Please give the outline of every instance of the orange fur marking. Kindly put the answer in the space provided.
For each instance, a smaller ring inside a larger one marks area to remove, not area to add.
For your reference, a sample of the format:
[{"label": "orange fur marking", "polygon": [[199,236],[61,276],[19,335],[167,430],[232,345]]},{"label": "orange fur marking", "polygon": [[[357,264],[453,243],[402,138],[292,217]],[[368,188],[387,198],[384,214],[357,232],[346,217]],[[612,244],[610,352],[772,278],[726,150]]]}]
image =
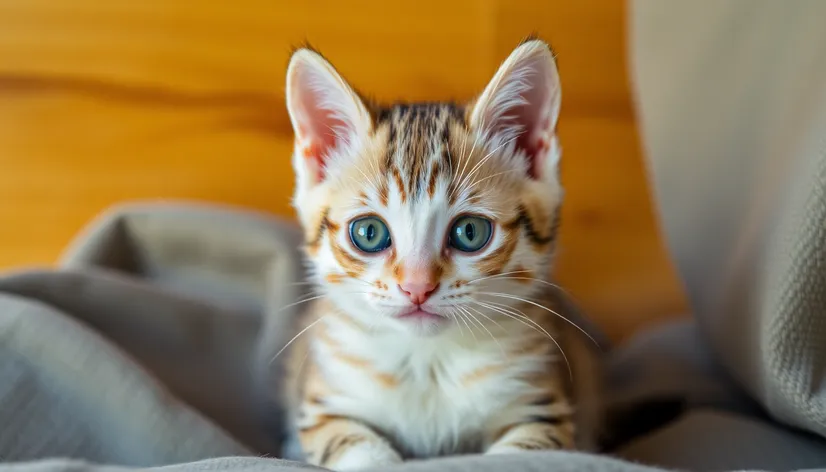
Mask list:
[{"label": "orange fur marking", "polygon": [[335,259],[339,265],[345,272],[350,277],[358,279],[366,268],[366,262],[359,259],[347,252],[335,239],[335,235],[331,229],[330,236],[330,240],[331,250]]},{"label": "orange fur marking", "polygon": [[389,192],[386,179],[382,179],[378,191],[379,201],[382,206],[387,207],[388,204]]},{"label": "orange fur marking", "polygon": [[371,365],[369,361],[346,353],[339,352],[334,356],[339,360],[354,367],[361,369],[370,369]]},{"label": "orange fur marking", "polygon": [[341,352],[335,354],[335,358],[358,369],[367,371],[380,385],[386,388],[393,388],[399,385],[399,382],[397,378],[391,374],[377,371],[371,364],[370,362],[364,359],[348,354]]},{"label": "orange fur marking", "polygon": [[517,228],[510,227],[506,225],[503,229],[506,231],[501,245],[479,261],[475,267],[485,276],[491,276],[500,273],[507,264],[516,248],[518,241]]},{"label": "orange fur marking", "polygon": [[340,229],[340,225],[337,223],[328,218],[326,220],[327,226],[331,233],[337,233]]},{"label": "orange fur marking", "polygon": [[396,255],[395,247],[391,246],[390,251],[387,257],[385,258],[384,265],[386,269],[392,269],[393,266],[395,261]]},{"label": "orange fur marking", "polygon": [[345,274],[335,273],[330,273],[325,276],[325,280],[329,283],[333,284],[337,284],[341,283],[346,276]]},{"label": "orange fur marking", "polygon": [[445,268],[442,264],[442,261],[438,261],[431,264],[430,271],[430,280],[437,281],[441,280],[444,272]]},{"label": "orange fur marking", "polygon": [[437,180],[439,173],[440,167],[438,161],[434,161],[431,171],[427,192],[429,197],[433,197],[435,193]]},{"label": "orange fur marking", "polygon": [[309,142],[303,147],[301,151],[304,158],[308,160],[311,159],[315,161],[317,166],[317,174],[316,178],[319,182],[324,176],[324,170],[323,165],[321,161],[321,156],[323,151],[320,145],[312,142]]},{"label": "orange fur marking", "polygon": [[513,268],[513,270],[512,279],[518,283],[525,284],[530,284],[534,281],[530,279],[534,277],[533,271],[528,270],[521,266],[517,266]]},{"label": "orange fur marking", "polygon": [[495,364],[476,369],[467,374],[463,375],[460,380],[463,387],[467,387],[488,377],[504,370],[504,366],[500,364]]},{"label": "orange fur marking", "polygon": [[404,275],[404,271],[403,266],[399,263],[394,264],[394,265],[392,269],[392,273],[395,281],[400,284],[403,280]]},{"label": "orange fur marking", "polygon": [[353,318],[339,311],[332,311],[328,316],[335,318],[356,329],[360,331],[367,331],[366,327],[357,321]]},{"label": "orange fur marking", "polygon": [[317,214],[314,222],[308,225],[308,229],[311,229],[315,231],[314,233],[307,232],[308,240],[305,244],[305,248],[310,255],[315,255],[320,247],[324,232],[330,228],[330,222],[328,216],[331,208],[327,207]]},{"label": "orange fur marking", "polygon": [[375,377],[378,382],[384,387],[389,389],[394,388],[398,386],[399,382],[397,378],[390,374],[384,373],[374,373]]},{"label": "orange fur marking", "polygon": [[407,196],[406,192],[404,188],[403,180],[399,171],[398,168],[394,167],[392,173],[393,173],[393,177],[399,190],[401,202],[403,203],[406,202]]},{"label": "orange fur marking", "polygon": [[314,334],[315,338],[334,350],[338,350],[341,346],[339,342],[333,338],[327,333],[326,329],[318,329]]},{"label": "orange fur marking", "polygon": [[319,415],[316,420],[314,424],[308,427],[300,428],[299,434],[304,435],[312,435],[320,429],[326,426],[331,422],[342,418],[338,417],[329,415]]}]

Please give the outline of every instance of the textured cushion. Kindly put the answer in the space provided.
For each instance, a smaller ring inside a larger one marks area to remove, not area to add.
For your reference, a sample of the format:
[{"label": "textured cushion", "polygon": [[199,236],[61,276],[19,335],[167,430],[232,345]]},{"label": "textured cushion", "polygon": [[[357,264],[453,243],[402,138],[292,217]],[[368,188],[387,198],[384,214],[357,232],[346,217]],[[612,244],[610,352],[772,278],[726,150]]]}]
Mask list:
[{"label": "textured cushion", "polygon": [[777,419],[826,436],[826,268],[826,60],[826,33],[822,19],[826,17],[826,1],[775,2],[750,0],[673,2],[637,0],[631,2],[632,62],[644,140],[660,214],[669,245],[682,276],[703,333],[730,374]]},{"label": "textured cushion", "polygon": [[697,409],[665,427],[638,439],[615,452],[617,456],[633,461],[640,461],[669,469],[715,471],[744,470],[792,470],[821,467],[826,463],[826,447],[821,438],[789,430],[767,422],[735,414],[705,409]]}]

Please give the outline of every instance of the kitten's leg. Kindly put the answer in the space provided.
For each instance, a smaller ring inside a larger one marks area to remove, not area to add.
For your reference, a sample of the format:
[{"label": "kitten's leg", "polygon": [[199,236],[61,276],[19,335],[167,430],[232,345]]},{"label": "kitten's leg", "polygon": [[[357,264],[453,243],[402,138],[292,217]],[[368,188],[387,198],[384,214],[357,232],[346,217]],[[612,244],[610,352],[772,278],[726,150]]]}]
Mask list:
[{"label": "kitten's leg", "polygon": [[299,436],[307,461],[312,464],[338,471],[346,471],[402,463],[402,458],[385,439],[363,423],[351,419],[340,417],[320,416],[313,424],[302,427],[299,431]]},{"label": "kitten's leg", "polygon": [[[286,409],[296,415],[289,419],[292,431],[297,432],[300,454],[311,464],[342,471],[400,463],[403,459],[383,437],[363,423],[352,419],[332,414],[326,407],[324,398],[333,392],[320,373],[311,350],[311,337],[305,336],[297,338],[289,353],[288,373],[285,391]],[[310,313],[301,320],[300,329],[304,329],[317,319]]]},{"label": "kitten's leg", "polygon": [[534,422],[518,424],[511,427],[496,441],[487,449],[486,454],[499,454],[535,450],[568,449],[573,448],[573,434],[569,433],[566,428],[560,428],[554,425]]},{"label": "kitten's leg", "polygon": [[542,414],[525,417],[522,421],[518,421],[497,429],[489,438],[486,454],[494,454],[511,453],[531,450],[570,449],[574,448],[575,438],[575,428],[573,418],[567,404],[560,402],[550,402],[546,405],[542,405]]}]

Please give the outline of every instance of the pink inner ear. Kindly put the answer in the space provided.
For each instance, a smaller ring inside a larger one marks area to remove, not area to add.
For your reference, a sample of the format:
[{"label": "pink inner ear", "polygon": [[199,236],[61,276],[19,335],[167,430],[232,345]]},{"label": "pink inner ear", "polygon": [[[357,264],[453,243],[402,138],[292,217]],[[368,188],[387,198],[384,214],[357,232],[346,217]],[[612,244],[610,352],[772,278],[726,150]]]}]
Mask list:
[{"label": "pink inner ear", "polygon": [[[493,133],[500,133],[504,136],[512,136],[516,131],[520,134],[515,138],[516,147],[525,153],[528,163],[528,173],[531,178],[536,179],[540,178],[554,133],[555,121],[553,116],[556,112],[558,86],[553,82],[555,74],[547,69],[544,59],[539,58],[522,65],[519,69],[512,72],[514,81],[521,78],[518,88],[507,84],[498,91],[506,96],[495,101],[505,102],[504,109],[492,110],[498,115],[491,124]],[[518,97],[508,97],[507,94],[518,94]]]},{"label": "pink inner ear", "polygon": [[341,145],[343,140],[348,138],[353,131],[352,124],[340,118],[338,114],[329,108],[330,104],[329,97],[323,97],[324,92],[305,85],[300,91],[298,98],[300,114],[297,129],[297,137],[300,144],[303,157],[307,160],[307,164],[316,172],[317,181],[322,181],[326,174],[326,164],[331,152]]},{"label": "pink inner ear", "polygon": [[540,179],[540,172],[544,163],[543,159],[546,157],[549,147],[548,141],[542,138],[532,139],[523,135],[517,140],[519,148],[523,149],[529,160],[528,174],[531,179]]},{"label": "pink inner ear", "polygon": [[510,113],[514,118],[514,124],[520,127],[521,133],[516,140],[517,147],[525,153],[529,162],[528,168],[529,176],[534,179],[538,179],[544,164],[544,160],[550,147],[550,140],[553,133],[552,123],[546,104],[550,98],[546,88],[534,86],[524,96],[527,103],[517,106]]}]

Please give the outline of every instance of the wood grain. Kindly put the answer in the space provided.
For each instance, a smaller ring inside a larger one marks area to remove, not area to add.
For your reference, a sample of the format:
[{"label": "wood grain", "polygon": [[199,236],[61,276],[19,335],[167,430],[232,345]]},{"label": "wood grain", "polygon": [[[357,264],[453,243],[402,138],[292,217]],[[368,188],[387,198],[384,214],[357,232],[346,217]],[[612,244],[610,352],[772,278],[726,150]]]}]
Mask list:
[{"label": "wood grain", "polygon": [[0,3],[0,267],[52,263],[74,233],[106,206],[123,200],[183,198],[237,204],[291,216],[292,173],[289,164],[291,134],[283,102],[283,75],[291,47],[307,39],[322,50],[354,85],[383,101],[465,99],[479,92],[498,65],[521,38],[534,31],[550,41],[557,51],[563,80],[564,105],[560,130],[564,151],[563,178],[567,187],[558,278],[615,340],[627,336],[640,326],[681,312],[685,305],[653,218],[628,87],[625,51],[624,3],[594,0],[509,2],[502,0],[391,2],[284,1],[256,0],[196,4],[187,0],[105,1],[6,0]]}]

